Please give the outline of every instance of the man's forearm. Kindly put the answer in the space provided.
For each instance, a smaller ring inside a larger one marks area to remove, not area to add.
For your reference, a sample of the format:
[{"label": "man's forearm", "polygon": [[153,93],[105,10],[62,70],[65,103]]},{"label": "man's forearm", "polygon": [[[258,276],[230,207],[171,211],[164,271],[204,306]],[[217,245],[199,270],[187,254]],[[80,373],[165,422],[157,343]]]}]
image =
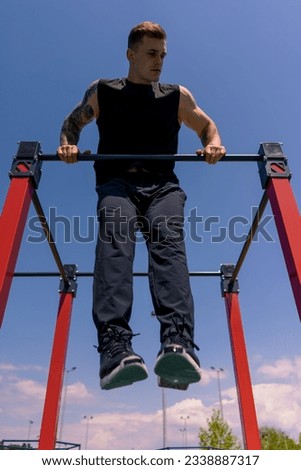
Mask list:
[{"label": "man's forearm", "polygon": [[64,122],[61,130],[60,139],[60,145],[77,145],[77,144],[79,140],[81,130],[73,121],[70,117],[67,117]]},{"label": "man's forearm", "polygon": [[222,146],[221,138],[219,134],[218,130],[214,122],[210,121],[204,129],[200,137],[203,144],[205,148],[208,145]]},{"label": "man's forearm", "polygon": [[76,107],[72,112],[65,120],[62,127],[60,137],[60,145],[77,145],[79,140],[81,131],[84,126],[90,122],[91,122],[94,116],[93,109],[87,104],[83,104]]}]

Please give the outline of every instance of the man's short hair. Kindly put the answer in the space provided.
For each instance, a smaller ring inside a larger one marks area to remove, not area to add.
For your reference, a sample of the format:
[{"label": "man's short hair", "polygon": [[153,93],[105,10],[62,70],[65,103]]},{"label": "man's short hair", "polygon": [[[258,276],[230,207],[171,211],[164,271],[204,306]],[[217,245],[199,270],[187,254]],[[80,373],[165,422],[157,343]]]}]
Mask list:
[{"label": "man's short hair", "polygon": [[133,49],[136,43],[142,42],[144,36],[152,38],[161,39],[166,40],[166,32],[159,24],[148,21],[145,21],[133,27],[129,34],[128,39],[128,48]]}]

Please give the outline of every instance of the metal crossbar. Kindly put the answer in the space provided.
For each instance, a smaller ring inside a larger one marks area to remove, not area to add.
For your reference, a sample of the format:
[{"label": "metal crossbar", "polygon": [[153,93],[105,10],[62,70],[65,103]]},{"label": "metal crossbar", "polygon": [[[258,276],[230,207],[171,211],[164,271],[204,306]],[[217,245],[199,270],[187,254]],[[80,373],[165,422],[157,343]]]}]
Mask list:
[{"label": "metal crossbar", "polygon": [[55,243],[52,234],[48,225],[46,217],[36,191],[33,191],[32,200],[41,224],[41,226],[44,232],[50,248],[60,273],[60,275],[66,284],[69,284],[69,281]]},{"label": "metal crossbar", "polygon": [[[78,161],[87,161],[110,160],[129,160],[133,159],[146,160],[167,160],[191,162],[204,162],[206,158],[202,155],[192,154],[155,154],[157,155],[149,154],[136,155],[130,154],[91,154],[79,153],[78,157]],[[263,161],[263,156],[256,154],[226,154],[219,162],[259,162]],[[57,154],[38,154],[38,160],[47,162],[56,161],[61,161]]]},{"label": "metal crossbar", "polygon": [[267,191],[265,190],[261,200],[257,211],[255,215],[251,226],[245,242],[243,246],[237,262],[234,268],[233,273],[231,279],[229,283],[230,289],[234,283],[242,266],[252,242],[255,235],[268,201]]},{"label": "metal crossbar", "polygon": [[[12,275],[15,277],[57,277],[61,276],[61,272],[16,272]],[[221,271],[193,271],[188,273],[192,277],[221,277],[222,274]],[[93,277],[93,272],[77,272],[75,277]],[[132,276],[139,277],[144,277],[148,276],[148,272],[134,272]]]}]

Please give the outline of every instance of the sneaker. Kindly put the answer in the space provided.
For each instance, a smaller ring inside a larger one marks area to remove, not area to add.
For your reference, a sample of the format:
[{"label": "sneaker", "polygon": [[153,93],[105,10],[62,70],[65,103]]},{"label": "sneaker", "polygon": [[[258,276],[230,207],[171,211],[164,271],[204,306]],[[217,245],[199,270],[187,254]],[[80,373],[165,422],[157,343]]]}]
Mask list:
[{"label": "sneaker", "polygon": [[146,379],[148,375],[146,367],[142,358],[133,351],[131,343],[132,334],[123,331],[121,332],[116,329],[109,328],[103,338],[102,343],[98,350],[100,354],[100,383],[101,389],[108,390],[133,384],[134,382]]},{"label": "sneaker", "polygon": [[187,390],[189,384],[197,382],[201,379],[201,373],[199,361],[194,352],[194,346],[198,349],[196,345],[179,333],[167,338],[164,342],[158,354],[154,370],[159,377],[158,382],[159,386],[167,388],[172,388],[180,390]]},{"label": "sneaker", "polygon": [[169,388],[178,390],[182,390],[184,391],[188,389],[188,385],[190,384],[183,384],[176,382],[171,382],[171,381],[167,379],[162,377],[158,377],[158,386],[164,388]]}]

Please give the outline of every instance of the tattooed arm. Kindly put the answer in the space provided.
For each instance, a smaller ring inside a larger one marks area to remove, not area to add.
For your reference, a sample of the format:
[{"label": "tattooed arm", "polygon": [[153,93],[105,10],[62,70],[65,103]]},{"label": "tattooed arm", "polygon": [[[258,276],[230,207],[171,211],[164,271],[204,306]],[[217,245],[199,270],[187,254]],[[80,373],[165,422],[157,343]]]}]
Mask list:
[{"label": "tattooed arm", "polygon": [[94,81],[88,88],[81,103],[78,104],[74,109],[66,118],[63,123],[60,136],[60,146],[57,151],[59,158],[67,163],[75,163],[77,160],[77,156],[79,151],[77,146],[82,128],[94,119],[98,117],[99,109],[98,110],[97,87],[98,81]]},{"label": "tattooed arm", "polygon": [[202,154],[205,156],[205,160],[210,164],[215,164],[225,155],[226,151],[225,147],[222,145],[220,136],[216,125],[212,119],[198,106],[193,96],[189,90],[181,86],[180,89],[179,117],[179,121],[184,123],[187,126],[195,131],[201,140],[204,147],[204,149],[197,150],[196,154]]}]

